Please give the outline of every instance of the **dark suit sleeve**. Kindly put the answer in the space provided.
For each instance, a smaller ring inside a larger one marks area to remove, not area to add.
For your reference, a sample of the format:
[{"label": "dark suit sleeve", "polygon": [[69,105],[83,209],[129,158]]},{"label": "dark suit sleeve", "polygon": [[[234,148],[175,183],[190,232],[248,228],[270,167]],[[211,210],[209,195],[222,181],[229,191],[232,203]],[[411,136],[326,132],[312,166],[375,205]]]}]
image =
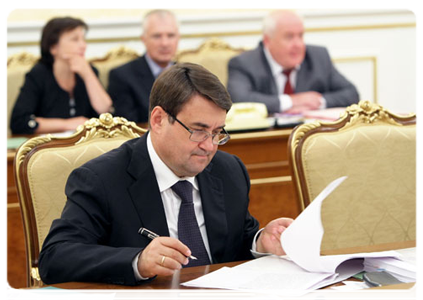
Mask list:
[{"label": "dark suit sleeve", "polygon": [[68,199],[60,219],[55,220],[45,241],[40,255],[39,268],[41,279],[48,284],[73,281],[94,282],[103,282],[115,284],[132,285],[137,284],[132,267],[132,261],[142,249],[134,247],[113,247],[107,245],[109,233],[113,226],[108,204],[108,194],[101,181],[97,175],[89,169],[82,167],[71,172],[66,189]]},{"label": "dark suit sleeve", "polygon": [[138,108],[136,105],[136,101],[133,96],[131,87],[130,82],[132,80],[131,76],[125,75],[126,73],[120,68],[116,68],[118,69],[111,70],[109,74],[109,81],[108,92],[113,101],[113,105],[115,110],[114,115],[124,117],[131,121],[139,122],[138,112]]},{"label": "dark suit sleeve", "polygon": [[253,57],[255,53],[246,53],[247,55],[235,57],[230,60],[228,64],[228,82],[227,87],[233,101],[234,102],[257,102],[265,104],[269,113],[275,113],[280,111],[280,102],[277,93],[272,93],[272,89],[276,89],[275,84],[270,72],[268,72],[262,64],[261,58],[257,57]]},{"label": "dark suit sleeve", "polygon": [[18,97],[15,103],[11,116],[10,126],[12,133],[17,134],[34,134],[36,127],[31,128],[28,123],[31,119],[35,119],[35,115],[40,102],[43,92],[43,87],[42,80],[45,79],[44,75],[40,72],[40,68],[34,68],[29,72],[25,75],[25,81],[21,89]]},{"label": "dark suit sleeve", "polygon": [[318,54],[313,61],[320,60],[320,62],[315,62],[315,66],[319,66],[319,70],[315,68],[313,72],[317,72],[315,76],[320,76],[320,74],[326,78],[327,82],[326,88],[321,92],[326,101],[327,107],[345,107],[358,102],[359,96],[356,87],[341,74],[335,67],[326,48],[322,47],[314,47],[315,51],[314,53]]},{"label": "dark suit sleeve", "polygon": [[[243,237],[244,244],[242,248],[243,250],[241,254],[241,259],[249,259],[253,258],[251,252],[253,241],[255,235],[259,229],[259,223],[250,213],[248,209],[249,203],[249,198],[247,204],[247,208],[245,213],[244,226],[244,239]],[[245,166],[238,157],[234,156],[240,165],[247,185],[247,190],[249,195],[250,187],[250,179],[247,171]]]},{"label": "dark suit sleeve", "polygon": [[327,107],[345,107],[358,102],[359,98],[358,92],[355,86],[350,82],[340,73],[338,71],[332,63],[331,65],[330,80],[331,90],[323,93],[323,97],[325,98]]}]

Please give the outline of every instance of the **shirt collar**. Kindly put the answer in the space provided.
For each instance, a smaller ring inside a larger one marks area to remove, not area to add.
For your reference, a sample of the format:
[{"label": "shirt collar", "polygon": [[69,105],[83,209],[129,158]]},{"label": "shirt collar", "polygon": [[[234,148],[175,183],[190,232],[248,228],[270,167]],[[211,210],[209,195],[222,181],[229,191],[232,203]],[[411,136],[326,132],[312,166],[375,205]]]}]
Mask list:
[{"label": "shirt collar", "polygon": [[195,177],[179,177],[175,174],[173,172],[160,158],[156,152],[154,148],[153,144],[151,140],[151,134],[148,134],[147,139],[147,148],[153,167],[158,184],[160,192],[162,192],[170,188],[177,182],[182,180],[186,180],[190,182],[196,190],[199,190],[197,181]]},{"label": "shirt collar", "polygon": [[[263,45],[263,48],[265,56],[268,62],[272,72],[273,76],[280,74],[283,72],[283,67],[276,62],[273,58],[270,52],[267,48],[267,47]],[[298,71],[299,70],[301,65],[299,65],[295,67],[294,70]]]},{"label": "shirt collar", "polygon": [[173,62],[169,62],[167,66],[163,68],[161,67],[146,53],[145,55],[147,63],[149,66],[150,70],[151,70],[154,77],[157,78],[163,70],[164,70],[173,65]]}]

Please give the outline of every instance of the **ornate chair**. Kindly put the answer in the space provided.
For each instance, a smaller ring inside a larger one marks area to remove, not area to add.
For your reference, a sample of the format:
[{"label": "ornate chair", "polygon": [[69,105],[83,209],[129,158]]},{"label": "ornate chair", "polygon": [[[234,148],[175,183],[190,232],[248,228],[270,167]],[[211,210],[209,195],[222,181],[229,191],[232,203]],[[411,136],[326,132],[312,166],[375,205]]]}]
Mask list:
[{"label": "ornate chair", "polygon": [[391,243],[403,243],[413,245],[416,237],[416,115],[401,116],[393,114],[380,106],[366,101],[350,106],[337,121],[331,123],[317,122],[307,123],[294,128],[289,140],[289,157],[293,179],[300,203],[303,209],[317,196],[324,187],[337,178],[345,175],[349,177],[323,202],[321,216],[324,229],[321,251]]},{"label": "ornate chair", "polygon": [[201,65],[210,71],[217,76],[222,83],[226,86],[228,77],[227,70],[227,65],[229,61],[232,57],[241,53],[246,50],[232,47],[230,45],[219,39],[215,38],[211,38],[200,45],[198,49],[192,50],[185,50],[178,53],[176,57],[176,62],[188,62],[195,63]]},{"label": "ornate chair", "polygon": [[[11,114],[11,113],[16,101],[19,94],[20,89],[24,82],[25,75],[33,66],[39,58],[32,54],[26,52],[22,52],[11,56],[8,58],[7,65],[7,119],[9,123]],[[9,125],[8,123],[8,133],[10,133]]]},{"label": "ornate chair", "polygon": [[53,220],[59,217],[66,201],[64,190],[67,179],[72,170],[80,166],[86,162],[108,151],[118,147],[127,140],[141,136],[146,130],[139,127],[123,118],[117,117],[113,118],[111,114],[105,113],[98,118],[92,118],[83,125],[79,126],[75,133],[68,137],[57,137],[50,135],[35,137],[24,143],[17,151],[14,163],[15,177],[24,226],[24,231],[26,244],[27,266],[27,286],[39,286],[43,284],[38,273],[38,259],[41,248]]},{"label": "ornate chair", "polygon": [[96,58],[90,59],[90,62],[98,69],[99,73],[99,80],[106,89],[108,86],[108,78],[110,70],[139,57],[137,52],[124,46],[120,46],[120,47],[110,50],[104,57],[100,58]]}]

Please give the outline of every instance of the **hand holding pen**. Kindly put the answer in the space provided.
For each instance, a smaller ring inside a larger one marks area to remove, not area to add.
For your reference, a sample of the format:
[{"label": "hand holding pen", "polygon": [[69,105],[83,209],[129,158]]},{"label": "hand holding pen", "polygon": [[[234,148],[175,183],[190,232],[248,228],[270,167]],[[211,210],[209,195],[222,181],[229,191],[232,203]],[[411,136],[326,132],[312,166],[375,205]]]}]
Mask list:
[{"label": "hand holding pen", "polygon": [[191,255],[191,252],[187,246],[177,239],[170,237],[161,237],[147,229],[141,227],[137,233],[150,239],[151,241],[141,253],[138,260],[138,270],[140,275],[144,278],[150,278],[157,275],[172,275],[175,271],[180,269],[189,262],[188,258],[197,259]]},{"label": "hand holding pen", "polygon": [[[159,237],[159,235],[143,227],[141,227],[138,231],[138,233],[152,240]],[[197,258],[195,256],[191,255],[187,256],[191,259],[197,260]]]}]

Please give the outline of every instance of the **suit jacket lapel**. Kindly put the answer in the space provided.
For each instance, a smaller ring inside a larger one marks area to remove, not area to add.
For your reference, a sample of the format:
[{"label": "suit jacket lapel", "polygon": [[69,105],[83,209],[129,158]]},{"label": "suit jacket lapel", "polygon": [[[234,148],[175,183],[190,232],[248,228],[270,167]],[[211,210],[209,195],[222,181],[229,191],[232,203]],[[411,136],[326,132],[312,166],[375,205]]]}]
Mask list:
[{"label": "suit jacket lapel", "polygon": [[307,49],[306,52],[305,57],[301,65],[301,67],[297,74],[295,92],[302,92],[309,91],[310,89],[309,83],[312,82],[311,78],[313,74],[310,69],[311,65],[309,57],[307,54]]},{"label": "suit jacket lapel", "polygon": [[[142,136],[134,147],[131,160],[127,170],[130,175],[134,178],[134,182],[128,187],[128,191],[136,209],[140,219],[140,225],[155,232],[160,235],[165,236],[169,236],[169,232],[164,209],[159,189],[150,158],[148,154],[146,141],[147,133]],[[226,217],[222,180],[210,174],[212,163],[210,163],[203,172],[197,176],[199,184],[201,199],[211,254],[213,261],[223,256],[227,239],[228,228]]]},{"label": "suit jacket lapel", "polygon": [[278,95],[279,93],[277,86],[272,74],[272,70],[271,68],[264,52],[264,47],[263,42],[260,42],[258,47],[259,51],[260,58],[262,61],[262,65],[264,66],[265,70],[265,75],[262,77],[267,79],[266,80],[267,82],[268,75],[271,74],[271,76],[272,80],[269,80],[268,83],[268,88],[271,95]]},{"label": "suit jacket lapel", "polygon": [[128,187],[128,191],[139,216],[140,220],[142,226],[162,236],[169,236],[169,233],[163,205],[159,189],[152,164],[147,149],[146,138],[149,133],[145,133],[140,139],[133,149],[132,157],[127,170],[134,178],[134,182]]},{"label": "suit jacket lapel", "polygon": [[155,80],[154,76],[152,73],[144,55],[138,59],[137,64],[135,69],[138,75],[138,80],[141,84],[145,86],[147,90],[151,90],[153,84]]},{"label": "suit jacket lapel", "polygon": [[210,173],[212,166],[211,162],[208,167],[201,173],[197,176],[199,184],[201,198],[207,233],[212,258],[213,262],[220,261],[215,259],[223,256],[225,248],[228,230],[226,218],[223,188],[221,179],[214,176]]}]

